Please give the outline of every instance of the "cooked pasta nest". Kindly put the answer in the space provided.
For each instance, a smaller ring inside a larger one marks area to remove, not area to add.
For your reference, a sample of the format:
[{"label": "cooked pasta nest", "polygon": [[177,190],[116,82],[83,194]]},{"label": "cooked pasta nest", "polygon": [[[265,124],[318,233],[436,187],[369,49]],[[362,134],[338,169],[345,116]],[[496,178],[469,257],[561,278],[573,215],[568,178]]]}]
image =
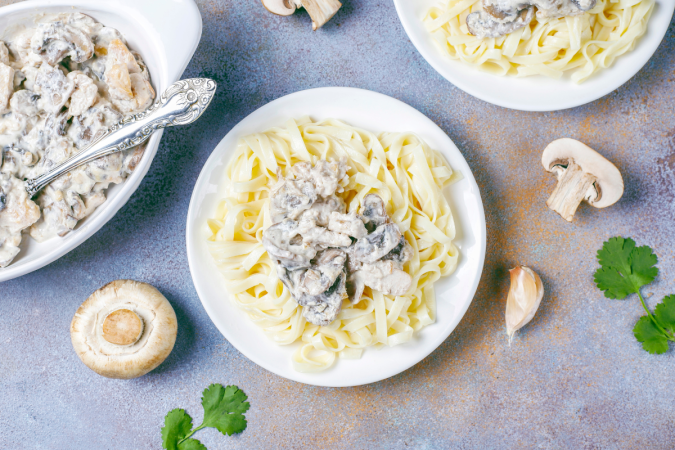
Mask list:
[{"label": "cooked pasta nest", "polygon": [[654,7],[654,0],[599,0],[593,9],[581,15],[538,21],[535,17],[530,24],[507,35],[497,38],[477,38],[469,33],[466,23],[467,14],[481,9],[481,0],[451,0],[444,4],[430,9],[424,19],[425,26],[433,34],[434,40],[445,54],[452,58],[496,75],[508,75],[520,77],[538,75],[560,78],[564,72],[571,71],[571,80],[579,84],[599,70],[610,67],[617,57],[633,49],[637,41],[646,31],[648,22]]},{"label": "cooked pasta nest", "polygon": [[[455,227],[450,207],[441,190],[460,177],[437,151],[430,149],[422,139],[411,133],[383,133],[378,136],[336,120],[313,122],[308,116],[296,120],[290,119],[285,126],[242,137],[225,171],[225,194],[208,225],[211,235],[208,239],[209,249],[224,278],[227,291],[237,306],[276,343],[284,345],[302,341],[291,359],[296,370],[306,372],[326,370],[339,358],[359,358],[367,346],[394,346],[410,341],[414,333],[435,321],[434,281],[455,271],[458,261],[458,249],[453,243]],[[305,321],[301,309],[277,276],[274,264],[262,244],[263,231],[272,225],[269,209],[269,191],[277,180],[277,169],[285,176],[292,165],[301,161],[336,160],[346,157],[349,179],[341,184],[345,191],[338,195],[346,202],[348,212],[357,211],[361,200],[369,193],[378,194],[384,201],[391,217],[414,249],[414,256],[404,266],[413,279],[412,286],[405,296],[388,296],[367,287],[361,300],[355,305],[346,300],[337,319],[327,326],[317,326]]]}]

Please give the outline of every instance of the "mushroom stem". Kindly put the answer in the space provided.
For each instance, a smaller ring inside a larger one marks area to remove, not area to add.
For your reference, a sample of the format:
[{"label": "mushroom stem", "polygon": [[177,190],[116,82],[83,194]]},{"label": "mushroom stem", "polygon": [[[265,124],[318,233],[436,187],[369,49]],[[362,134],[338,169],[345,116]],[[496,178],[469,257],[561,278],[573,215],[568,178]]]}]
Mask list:
[{"label": "mushroom stem", "polygon": [[104,339],[112,344],[121,345],[129,345],[133,344],[139,340],[142,334],[144,326],[142,319],[135,312],[128,309],[118,309],[107,315],[102,324],[102,335]]},{"label": "mushroom stem", "polygon": [[595,200],[599,194],[595,186],[597,179],[594,175],[587,173],[577,164],[571,159],[566,168],[559,165],[555,167],[559,181],[551,196],[547,201],[547,206],[560,215],[567,221],[571,222],[578,206],[584,199],[589,200]]},{"label": "mushroom stem", "polygon": [[312,29],[316,30],[322,26],[333,17],[334,14],[339,10],[342,5],[338,0],[301,0],[302,5],[308,13],[312,21]]}]

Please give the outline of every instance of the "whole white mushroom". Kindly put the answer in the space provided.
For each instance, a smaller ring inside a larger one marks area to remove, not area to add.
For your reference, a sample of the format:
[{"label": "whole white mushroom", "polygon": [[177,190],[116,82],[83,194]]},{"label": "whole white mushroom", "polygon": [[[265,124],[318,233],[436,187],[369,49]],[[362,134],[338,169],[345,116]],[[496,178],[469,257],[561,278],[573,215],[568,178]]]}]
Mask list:
[{"label": "whole white mushroom", "polygon": [[130,280],[116,280],[95,291],[78,309],[71,323],[71,338],[73,346],[79,357],[88,367],[103,376],[110,378],[129,379],[141,376],[154,369],[165,360],[174,347],[177,331],[177,320],[174,310],[166,298],[155,288],[149,284]]}]

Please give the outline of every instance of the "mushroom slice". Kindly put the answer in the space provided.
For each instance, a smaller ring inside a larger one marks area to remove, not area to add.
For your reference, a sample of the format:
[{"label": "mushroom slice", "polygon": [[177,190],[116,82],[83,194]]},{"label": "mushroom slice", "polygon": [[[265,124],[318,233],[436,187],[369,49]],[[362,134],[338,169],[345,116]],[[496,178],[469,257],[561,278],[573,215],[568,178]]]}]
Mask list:
[{"label": "mushroom slice", "polygon": [[39,23],[36,30],[31,39],[31,48],[34,53],[38,55],[47,63],[53,66],[57,64],[67,56],[70,56],[72,62],[81,63],[91,58],[94,52],[94,45],[91,40],[84,32],[77,28],[58,21],[47,23]]},{"label": "mushroom slice", "polygon": [[[24,115],[28,117],[33,117],[37,116],[39,110],[38,101],[41,96],[28,89],[22,89],[13,94],[9,102],[10,108],[14,113]],[[37,128],[34,128],[30,131],[37,130]]]},{"label": "mushroom slice", "polygon": [[358,239],[365,237],[368,233],[363,222],[355,213],[347,214],[342,214],[338,212],[332,212],[328,224],[328,229],[332,231],[342,233]]},{"label": "mushroom slice", "polygon": [[304,241],[298,230],[298,222],[287,219],[282,222],[271,226],[263,233],[262,243],[270,256],[278,261],[278,263],[288,269],[293,270],[310,267],[311,261],[317,253],[316,249],[307,242]]},{"label": "mushroom slice", "polygon": [[145,283],[129,280],[116,280],[104,286],[92,294],[79,308],[75,314],[71,323],[71,339],[73,346],[79,357],[90,369],[105,377],[127,379],[139,377],[154,369],[166,359],[173,349],[177,332],[177,321],[175,313],[167,299],[154,287]]},{"label": "mushroom slice", "polygon": [[402,236],[397,225],[393,223],[389,223],[380,226],[372,233],[367,236],[356,241],[356,242],[350,250],[350,257],[365,263],[373,263],[389,253],[392,250],[398,246]]},{"label": "mushroom slice", "polygon": [[360,210],[361,215],[368,231],[371,232],[379,226],[389,222],[390,220],[383,201],[380,196],[373,194],[367,194],[362,201],[362,206]]},{"label": "mushroom slice", "polygon": [[270,204],[270,210],[271,218],[273,223],[278,223],[287,218],[292,219],[296,219],[306,210],[310,208],[317,199],[317,195],[313,183],[303,180],[296,180],[284,178],[279,171],[278,177],[278,181],[271,189],[270,195],[271,199]]},{"label": "mushroom slice", "polygon": [[42,95],[38,102],[42,107],[46,111],[54,114],[58,113],[68,100],[73,91],[75,86],[72,80],[68,79],[58,67],[53,67],[43,62],[37,74],[35,84],[36,92]]},{"label": "mushroom slice", "polygon": [[283,16],[288,16],[293,14],[295,10],[304,7],[312,20],[312,27],[314,31],[319,28],[332,18],[335,13],[339,10],[342,5],[338,0],[262,0],[263,6],[269,11],[275,14]]},{"label": "mushroom slice", "polygon": [[382,257],[382,260],[387,260],[394,261],[402,267],[403,264],[412,258],[414,252],[412,247],[406,240],[405,236],[401,235],[401,238],[397,246],[392,249],[389,253]]},{"label": "mushroom slice", "polygon": [[592,206],[596,208],[603,208],[614,204],[621,198],[624,188],[623,180],[620,172],[612,163],[591,148],[580,142],[573,139],[563,138],[551,142],[545,149],[542,155],[542,164],[547,171],[555,174],[558,179],[558,184],[547,202],[548,207],[559,214],[566,220],[571,222],[575,212],[580,203],[585,200]]},{"label": "mushroom slice", "polygon": [[521,10],[513,17],[506,15],[504,17],[509,17],[511,21],[503,21],[497,18],[502,14],[495,16],[490,14],[485,11],[477,11],[468,15],[466,19],[467,28],[471,34],[479,38],[496,38],[510,33],[529,24],[534,17],[534,8],[530,6]]},{"label": "mushroom slice", "polygon": [[346,255],[344,251],[332,248],[323,251],[317,256],[315,264],[309,269],[300,275],[296,288],[295,296],[305,294],[314,295],[318,295],[326,291],[343,271],[346,263]]},{"label": "mushroom slice", "polygon": [[303,306],[303,316],[311,323],[315,325],[324,326],[328,325],[336,319],[341,310],[343,300],[348,298],[346,291],[346,273],[344,267],[335,280],[327,290],[318,295],[313,295],[302,294],[295,298],[298,304]]}]

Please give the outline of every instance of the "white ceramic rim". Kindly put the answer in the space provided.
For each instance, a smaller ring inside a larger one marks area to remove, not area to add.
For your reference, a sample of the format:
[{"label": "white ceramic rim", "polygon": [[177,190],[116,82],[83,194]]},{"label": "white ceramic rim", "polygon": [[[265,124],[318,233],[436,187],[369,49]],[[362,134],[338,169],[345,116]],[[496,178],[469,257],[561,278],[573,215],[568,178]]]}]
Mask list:
[{"label": "white ceramic rim", "polygon": [[[483,268],[486,244],[486,227],[483,207],[479,189],[468,165],[456,146],[442,130],[425,116],[407,104],[382,94],[355,88],[330,87],[300,91],[272,101],[249,115],[230,131],[216,147],[206,162],[195,185],[187,215],[186,238],[188,260],[195,288],[207,313],[224,337],[243,354],[260,366],[283,377],[306,384],[335,387],[362,385],[386,379],[411,367],[431,353],[450,335],[465,313],[475,294]],[[316,121],[332,117],[344,120],[354,126],[378,132],[401,126],[408,127],[444,155],[454,169],[461,171],[464,177],[448,189],[458,229],[458,243],[460,247],[460,262],[456,273],[436,283],[438,310],[438,321],[419,332],[412,342],[396,347],[379,350],[367,349],[360,360],[338,360],[335,366],[324,372],[307,374],[294,371],[289,357],[295,346],[277,346],[231,302],[225,296],[222,278],[208,252],[206,218],[212,214],[221,195],[222,179],[221,175],[239,137],[274,126],[283,125],[289,117],[297,117],[308,114]],[[460,300],[441,303],[450,290]],[[467,214],[457,214],[458,209],[467,210]],[[380,127],[372,126],[377,121]]]},{"label": "white ceramic rim", "polygon": [[[118,28],[129,42],[131,48],[139,50],[149,69],[153,85],[159,94],[171,84],[179,79],[193,55],[201,38],[202,26],[201,16],[194,0],[173,0],[168,8],[165,0],[110,0],[94,2],[90,0],[40,0],[23,2],[0,8],[0,22],[10,16],[21,19],[29,15],[33,16],[45,11],[83,12],[106,24],[105,17],[125,17],[125,21]],[[24,235],[21,252],[9,266],[0,270],[0,282],[32,272],[54,261],[78,246],[97,231],[114,216],[136,190],[149,168],[158,148],[162,133],[161,131],[151,136],[144,154],[136,169],[123,184],[113,186],[108,190],[106,202],[91,215],[78,223],[76,229],[62,238],[57,237],[42,243],[37,243],[28,236]],[[144,47],[152,51],[140,51]],[[175,32],[180,26],[180,33]]]},{"label": "white ceramic rim", "polygon": [[550,79],[543,76],[536,76],[524,78],[500,77],[486,73],[446,56],[435,46],[432,36],[424,27],[422,20],[429,7],[437,4],[442,0],[393,0],[401,22],[410,40],[427,62],[442,76],[454,85],[465,92],[486,102],[507,108],[526,111],[548,111],[561,110],[586,104],[607,95],[625,83],[643,67],[655,52],[666,34],[675,8],[675,0],[657,0],[650,19],[647,32],[642,36],[633,50],[617,58],[612,66],[594,75],[578,86],[569,79],[569,74],[558,80]]}]

